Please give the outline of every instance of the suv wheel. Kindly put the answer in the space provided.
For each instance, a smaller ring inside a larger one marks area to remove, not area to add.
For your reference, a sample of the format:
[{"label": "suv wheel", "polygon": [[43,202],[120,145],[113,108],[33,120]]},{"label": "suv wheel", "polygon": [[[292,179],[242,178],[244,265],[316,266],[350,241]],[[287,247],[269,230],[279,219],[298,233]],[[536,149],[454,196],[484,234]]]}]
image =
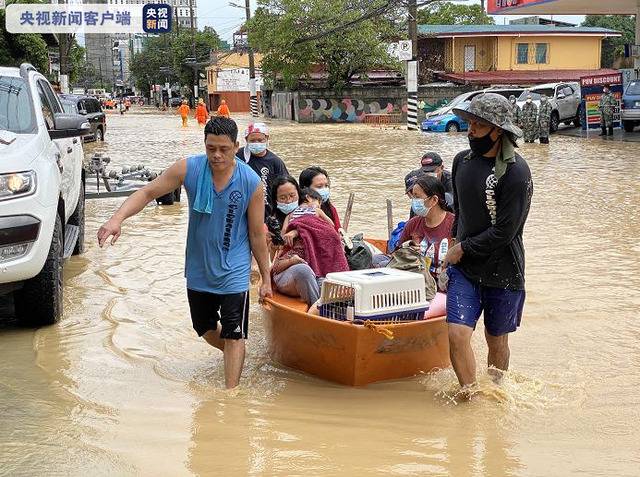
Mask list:
[{"label": "suv wheel", "polygon": [[623,125],[625,132],[633,132],[635,127],[635,123],[632,121],[623,121]]},{"label": "suv wheel", "polygon": [[79,227],[79,235],[72,255],[81,255],[84,251],[85,222],[85,193],[84,182],[81,181],[78,202],[75,210],[69,219],[68,223]]},{"label": "suv wheel", "polygon": [[551,116],[550,127],[550,132],[552,132],[552,133],[557,131],[559,126],[559,115],[557,111],[553,111]]},{"label": "suv wheel", "polygon": [[62,316],[63,290],[63,232],[61,218],[57,214],[49,252],[43,268],[37,276],[25,282],[23,288],[15,292],[14,296],[16,315],[21,323],[31,326],[41,326],[53,324]]},{"label": "suv wheel", "polygon": [[96,142],[99,141],[104,141],[104,135],[103,131],[101,127],[96,128],[95,137]]},{"label": "suv wheel", "polygon": [[460,129],[457,123],[453,122],[449,122],[451,123],[448,123],[445,129],[446,129],[446,132],[459,132]]}]

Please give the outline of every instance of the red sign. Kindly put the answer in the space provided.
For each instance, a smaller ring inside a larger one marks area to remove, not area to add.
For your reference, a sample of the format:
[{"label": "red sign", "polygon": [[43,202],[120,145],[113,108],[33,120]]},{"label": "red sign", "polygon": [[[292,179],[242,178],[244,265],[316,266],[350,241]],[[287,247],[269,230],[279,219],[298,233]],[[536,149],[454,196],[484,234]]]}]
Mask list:
[{"label": "red sign", "polygon": [[489,0],[487,8],[488,13],[493,14],[499,14],[504,11],[515,8],[526,6],[531,6],[539,4],[548,3],[554,0]]},{"label": "red sign", "polygon": [[581,81],[581,87],[601,86],[606,85],[623,85],[622,73],[616,74],[602,75],[582,77],[580,83]]}]

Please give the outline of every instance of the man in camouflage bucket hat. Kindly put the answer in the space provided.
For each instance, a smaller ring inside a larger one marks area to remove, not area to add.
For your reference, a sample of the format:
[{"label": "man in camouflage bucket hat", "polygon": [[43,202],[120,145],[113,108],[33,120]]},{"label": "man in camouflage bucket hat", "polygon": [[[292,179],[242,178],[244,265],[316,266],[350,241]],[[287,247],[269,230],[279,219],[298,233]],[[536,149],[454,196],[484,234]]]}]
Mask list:
[{"label": "man in camouflage bucket hat", "polygon": [[524,283],[524,251],[522,234],[529,210],[533,188],[530,171],[526,161],[515,152],[516,141],[523,133],[514,123],[509,100],[495,93],[486,93],[475,97],[466,108],[454,108],[453,112],[468,122],[470,149],[459,153],[454,159],[452,171],[455,218],[453,232],[456,242],[450,249],[445,260],[449,280],[447,298],[447,316],[451,361],[461,386],[463,397],[470,397],[476,382],[476,365],[470,339],[483,310],[490,372],[497,381],[508,368],[510,352],[508,344],[508,334],[516,330],[520,323],[525,298]]}]

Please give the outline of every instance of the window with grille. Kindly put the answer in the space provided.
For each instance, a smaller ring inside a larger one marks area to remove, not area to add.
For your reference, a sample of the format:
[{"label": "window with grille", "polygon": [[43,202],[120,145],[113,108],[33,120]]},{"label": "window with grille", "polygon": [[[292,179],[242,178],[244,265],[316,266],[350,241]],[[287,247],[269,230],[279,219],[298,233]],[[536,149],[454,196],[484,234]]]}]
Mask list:
[{"label": "window with grille", "polygon": [[518,43],[517,46],[517,63],[520,64],[526,64],[530,61],[528,61],[529,55],[529,45],[525,43]]},{"label": "window with grille", "polygon": [[548,44],[544,43],[537,43],[536,46],[536,63],[539,64],[544,64],[548,63]]}]

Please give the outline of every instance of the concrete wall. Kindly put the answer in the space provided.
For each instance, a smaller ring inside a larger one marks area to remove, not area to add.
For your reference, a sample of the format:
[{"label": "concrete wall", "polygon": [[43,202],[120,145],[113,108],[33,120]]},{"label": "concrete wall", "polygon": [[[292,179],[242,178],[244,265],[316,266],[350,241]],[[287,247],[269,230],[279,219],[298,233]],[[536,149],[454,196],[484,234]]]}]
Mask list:
[{"label": "concrete wall", "polygon": [[[273,92],[270,101],[271,118],[294,120],[303,123],[336,123],[340,122],[355,123],[362,122],[367,115],[373,114],[380,115],[393,115],[395,120],[402,123],[406,123],[406,115],[407,93],[405,87],[376,87],[346,90],[339,95],[329,90],[308,90],[292,92]],[[470,87],[462,86],[431,85],[419,87],[418,100],[424,102],[425,109],[419,110],[419,119],[424,118],[425,111],[432,111],[449,102],[461,93],[469,91]],[[268,111],[270,107],[264,107]]]},{"label": "concrete wall", "polygon": [[296,96],[295,107],[297,121],[303,123],[325,123],[348,122],[355,123],[362,122],[366,116],[372,114],[393,115],[398,118],[401,122],[406,121],[406,89],[399,87],[371,87],[345,90],[338,94],[331,90],[297,91]]},{"label": "concrete wall", "polygon": [[[539,36],[523,36],[519,37],[498,37],[498,55],[497,70],[557,70],[580,69],[600,69],[602,37],[589,37]],[[535,43],[548,43],[547,58],[548,64],[535,64]],[[517,43],[529,43],[529,64],[517,64]]]}]

